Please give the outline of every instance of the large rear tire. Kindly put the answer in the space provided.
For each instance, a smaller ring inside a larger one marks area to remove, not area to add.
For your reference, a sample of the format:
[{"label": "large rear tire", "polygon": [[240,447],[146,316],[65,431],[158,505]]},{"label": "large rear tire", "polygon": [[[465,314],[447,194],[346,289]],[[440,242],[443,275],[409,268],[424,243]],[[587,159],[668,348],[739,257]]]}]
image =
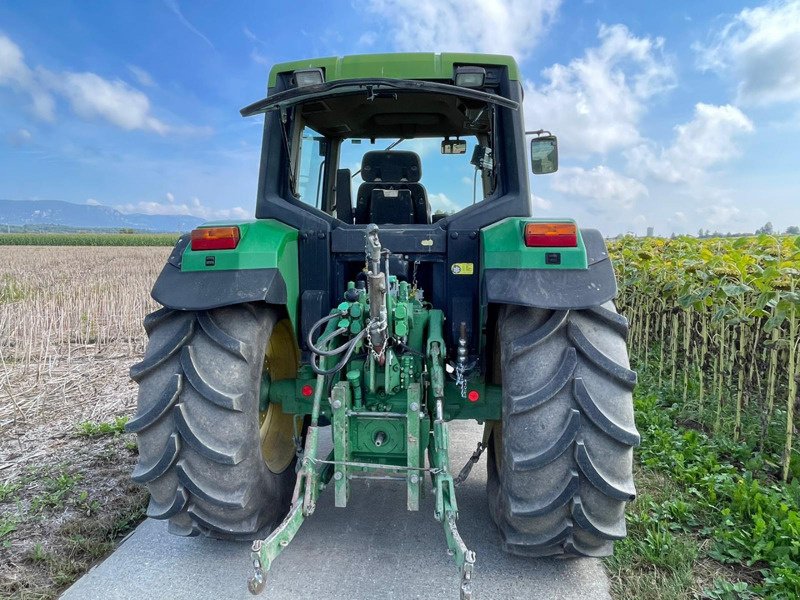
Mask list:
[{"label": "large rear tire", "polygon": [[632,476],[632,448],[640,442],[633,418],[632,392],[637,375],[630,370],[626,346],[627,323],[610,302],[600,307],[578,311],[558,311],[512,306],[503,307],[498,317],[503,405],[502,421],[494,424],[488,450],[488,494],[491,514],[501,533],[505,551],[523,556],[606,556],[612,554],[613,542],[626,536],[624,509],[627,503],[636,497]]},{"label": "large rear tire", "polygon": [[285,370],[297,367],[293,339],[271,358],[275,335],[287,329],[275,310],[264,305],[244,304],[203,311],[177,311],[164,308],[148,315],[143,323],[150,339],[143,360],[131,368],[131,376],[139,385],[138,410],[126,429],[138,434],[139,462],[132,475],[135,481],[146,484],[151,496],[147,512],[148,517],[169,520],[169,531],[179,535],[202,535],[230,539],[253,539],[273,528],[288,511],[295,479],[291,415],[284,415],[276,405],[259,414],[260,393],[263,372],[280,371],[282,376],[294,376]]}]

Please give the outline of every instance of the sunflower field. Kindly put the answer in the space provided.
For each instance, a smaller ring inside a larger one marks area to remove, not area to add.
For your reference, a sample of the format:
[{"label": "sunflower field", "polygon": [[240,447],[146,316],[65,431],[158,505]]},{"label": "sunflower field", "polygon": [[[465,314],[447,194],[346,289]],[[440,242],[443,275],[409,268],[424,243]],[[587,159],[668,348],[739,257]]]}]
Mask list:
[{"label": "sunflower field", "polygon": [[748,446],[784,480],[800,477],[800,458],[794,437],[798,398],[798,348],[800,320],[800,237],[762,235],[749,237],[700,239],[681,237],[672,239],[624,237],[609,243],[620,286],[618,309],[628,317],[631,325],[629,345],[635,359],[657,365],[658,381],[673,388],[683,400],[682,412],[693,420],[697,427]]}]

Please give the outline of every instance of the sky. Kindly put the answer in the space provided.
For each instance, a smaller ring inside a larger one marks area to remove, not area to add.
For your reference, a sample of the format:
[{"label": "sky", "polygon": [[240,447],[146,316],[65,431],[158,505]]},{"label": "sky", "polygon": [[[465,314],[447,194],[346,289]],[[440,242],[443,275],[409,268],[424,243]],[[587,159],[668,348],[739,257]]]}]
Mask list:
[{"label": "sky", "polygon": [[[265,95],[267,74],[273,63],[309,57],[397,51],[466,51],[512,54],[520,63],[525,93],[524,110],[527,129],[548,129],[559,137],[560,170],[555,174],[531,177],[535,216],[575,217],[581,226],[596,227],[609,236],[653,227],[656,234],[695,233],[699,230],[753,231],[769,220],[778,231],[800,223],[800,0],[745,2],[727,0],[644,2],[633,0],[372,0],[291,2],[152,0],[100,3],[80,1],[39,2],[4,0],[0,5],[0,199],[51,199],[112,206],[124,212],[195,215],[205,218],[248,218],[254,212],[262,118],[241,119],[237,110]],[[466,176],[460,189],[439,189],[433,176],[425,182],[433,202],[443,208],[472,193]]]}]

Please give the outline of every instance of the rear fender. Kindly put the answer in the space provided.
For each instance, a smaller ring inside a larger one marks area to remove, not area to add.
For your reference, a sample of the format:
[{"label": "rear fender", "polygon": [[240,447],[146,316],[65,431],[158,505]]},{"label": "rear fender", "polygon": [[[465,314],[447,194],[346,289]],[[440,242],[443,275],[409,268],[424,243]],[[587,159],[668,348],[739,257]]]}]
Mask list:
[{"label": "rear fender", "polygon": [[617,293],[616,277],[603,238],[599,231],[592,229],[580,229],[577,248],[527,248],[524,243],[523,230],[525,223],[538,221],[530,218],[508,218],[482,230],[482,304],[508,304],[558,310],[578,310],[600,305],[614,298]]},{"label": "rear fender", "polygon": [[298,270],[297,230],[275,220],[265,219],[239,223],[231,222],[214,222],[205,225],[237,225],[240,230],[240,239],[236,249],[193,251],[190,246],[190,235],[186,234],[179,239],[151,292],[152,298],[166,307],[179,310],[204,310],[248,302],[264,302],[285,307],[292,324],[296,326],[299,277]]}]

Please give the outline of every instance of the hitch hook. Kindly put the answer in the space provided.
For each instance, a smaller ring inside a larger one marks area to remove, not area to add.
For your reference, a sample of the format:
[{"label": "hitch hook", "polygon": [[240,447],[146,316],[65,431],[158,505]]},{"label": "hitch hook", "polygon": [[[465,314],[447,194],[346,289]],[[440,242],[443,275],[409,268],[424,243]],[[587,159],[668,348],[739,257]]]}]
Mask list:
[{"label": "hitch hook", "polygon": [[266,583],[266,574],[262,566],[260,555],[261,545],[261,540],[256,540],[253,545],[251,557],[252,556],[254,570],[252,575],[248,578],[247,585],[249,592],[253,595],[258,595],[264,590]]}]

